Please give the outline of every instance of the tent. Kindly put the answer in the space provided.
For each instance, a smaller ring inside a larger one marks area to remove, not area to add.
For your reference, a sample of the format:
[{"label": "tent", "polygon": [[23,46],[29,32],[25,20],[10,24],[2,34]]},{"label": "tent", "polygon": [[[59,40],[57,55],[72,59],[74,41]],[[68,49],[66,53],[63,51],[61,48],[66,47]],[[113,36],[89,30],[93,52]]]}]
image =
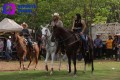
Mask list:
[{"label": "tent", "polygon": [[0,23],[0,32],[10,32],[21,31],[23,29],[22,26],[21,26],[15,22],[16,21],[6,18],[4,18]]}]

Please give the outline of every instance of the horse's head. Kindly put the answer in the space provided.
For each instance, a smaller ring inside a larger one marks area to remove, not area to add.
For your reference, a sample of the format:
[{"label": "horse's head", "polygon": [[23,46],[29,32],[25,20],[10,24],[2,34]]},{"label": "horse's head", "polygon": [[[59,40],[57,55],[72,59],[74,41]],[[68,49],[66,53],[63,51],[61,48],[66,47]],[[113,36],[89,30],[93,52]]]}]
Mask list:
[{"label": "horse's head", "polygon": [[12,40],[13,42],[17,42],[18,41],[18,37],[19,33],[15,32],[13,35]]},{"label": "horse's head", "polygon": [[44,39],[50,36],[51,36],[51,34],[50,30],[46,27],[41,26],[42,30],[41,29],[42,35],[42,39]]}]

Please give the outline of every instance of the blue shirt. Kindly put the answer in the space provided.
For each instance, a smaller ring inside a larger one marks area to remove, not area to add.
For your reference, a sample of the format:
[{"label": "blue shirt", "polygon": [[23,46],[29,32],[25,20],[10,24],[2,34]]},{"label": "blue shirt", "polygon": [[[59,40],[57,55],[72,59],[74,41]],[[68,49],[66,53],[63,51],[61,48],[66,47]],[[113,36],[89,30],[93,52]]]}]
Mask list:
[{"label": "blue shirt", "polygon": [[102,43],[103,44],[101,39],[97,38],[94,40],[94,46],[97,47],[102,47]]}]

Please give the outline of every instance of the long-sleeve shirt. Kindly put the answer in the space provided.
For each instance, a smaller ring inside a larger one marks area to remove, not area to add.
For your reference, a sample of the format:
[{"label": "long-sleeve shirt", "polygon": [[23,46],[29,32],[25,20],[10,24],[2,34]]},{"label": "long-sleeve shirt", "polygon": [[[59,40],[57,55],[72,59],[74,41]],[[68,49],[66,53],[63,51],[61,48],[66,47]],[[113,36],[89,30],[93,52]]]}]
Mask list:
[{"label": "long-sleeve shirt", "polygon": [[101,48],[103,44],[101,39],[97,39],[97,37],[94,41],[94,46],[97,47]]},{"label": "long-sleeve shirt", "polygon": [[22,35],[27,38],[29,35],[30,37],[30,33],[28,29],[23,29],[21,32]]},{"label": "long-sleeve shirt", "polygon": [[63,22],[60,20],[56,21],[58,22],[53,21],[51,22],[51,26],[55,26],[56,25],[58,27],[63,27]]},{"label": "long-sleeve shirt", "polygon": [[11,46],[12,46],[11,42],[8,38],[7,43],[7,49],[11,50]]},{"label": "long-sleeve shirt", "polygon": [[3,41],[0,41],[0,52],[3,51],[4,45]]}]

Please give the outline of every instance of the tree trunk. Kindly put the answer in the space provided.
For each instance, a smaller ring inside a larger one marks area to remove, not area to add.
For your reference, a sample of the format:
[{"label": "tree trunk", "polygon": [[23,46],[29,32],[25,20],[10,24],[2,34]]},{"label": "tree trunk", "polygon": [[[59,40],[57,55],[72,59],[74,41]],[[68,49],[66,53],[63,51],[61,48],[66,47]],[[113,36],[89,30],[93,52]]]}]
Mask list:
[{"label": "tree trunk", "polygon": [[90,9],[90,22],[89,31],[89,35],[92,37],[91,31],[92,33],[91,29],[92,19],[92,0],[90,0],[90,5],[89,3]]}]

